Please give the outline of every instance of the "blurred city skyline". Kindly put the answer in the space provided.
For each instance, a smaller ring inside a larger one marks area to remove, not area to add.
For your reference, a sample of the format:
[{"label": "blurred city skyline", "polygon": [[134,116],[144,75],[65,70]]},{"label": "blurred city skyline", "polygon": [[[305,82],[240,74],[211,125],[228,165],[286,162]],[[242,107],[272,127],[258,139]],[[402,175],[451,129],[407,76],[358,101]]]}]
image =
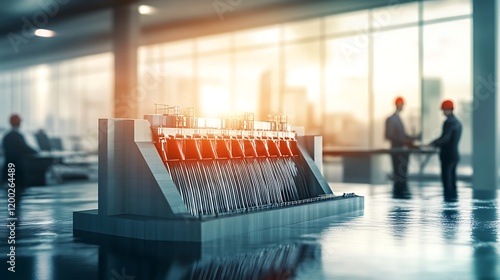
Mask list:
[{"label": "blurred city skyline", "polygon": [[[383,122],[394,110],[393,100],[397,96],[403,96],[407,102],[402,114],[408,133],[418,133],[425,127],[424,140],[428,141],[440,133],[440,120],[426,118],[421,112],[432,112],[434,117],[440,117],[438,99],[451,98],[457,102],[457,114],[464,120],[466,132],[460,148],[470,153],[470,108],[463,108],[471,105],[471,6],[470,1],[442,1],[402,4],[397,7],[384,7],[310,19],[276,25],[152,45],[139,46],[138,51],[138,71],[139,85],[130,106],[136,106],[138,119],[145,114],[154,112],[154,103],[161,103],[195,108],[199,117],[215,117],[226,113],[253,112],[260,119],[268,114],[287,114],[292,124],[306,127],[306,133],[324,135],[324,145],[366,148],[387,147],[388,143],[383,139]],[[0,88],[6,93],[1,96],[0,128],[7,129],[7,116],[14,111],[20,113],[24,120],[22,129],[31,132],[43,128],[56,136],[89,138],[96,137],[97,118],[113,117],[113,53],[103,53],[54,63],[38,65],[0,73]],[[432,98],[422,85],[426,80],[436,80],[441,85]],[[422,19],[419,19],[419,5],[423,5]]]}]

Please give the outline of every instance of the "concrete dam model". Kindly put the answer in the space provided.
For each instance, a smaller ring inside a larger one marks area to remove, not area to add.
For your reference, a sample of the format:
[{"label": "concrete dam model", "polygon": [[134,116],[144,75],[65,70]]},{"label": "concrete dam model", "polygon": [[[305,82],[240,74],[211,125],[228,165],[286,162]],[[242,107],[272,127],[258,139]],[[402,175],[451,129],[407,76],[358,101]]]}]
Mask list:
[{"label": "concrete dam model", "polygon": [[147,240],[200,242],[290,224],[363,209],[364,205],[363,197],[352,194],[335,195],[320,172],[322,158],[321,136],[297,136],[283,116],[274,116],[267,122],[253,121],[253,113],[219,119],[195,118],[193,113],[181,114],[179,108],[164,106],[162,114],[147,115],[142,119],[99,119],[99,156],[98,209],[73,213],[73,230]]}]

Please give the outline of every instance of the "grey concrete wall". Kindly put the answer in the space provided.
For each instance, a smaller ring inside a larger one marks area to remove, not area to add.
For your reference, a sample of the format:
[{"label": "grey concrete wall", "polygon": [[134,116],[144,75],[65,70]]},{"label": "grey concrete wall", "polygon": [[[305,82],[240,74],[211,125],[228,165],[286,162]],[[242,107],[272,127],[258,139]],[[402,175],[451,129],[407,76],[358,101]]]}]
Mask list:
[{"label": "grey concrete wall", "polygon": [[120,215],[125,214],[158,217],[172,217],[176,214],[186,214],[187,210],[174,183],[171,179],[152,141],[152,134],[147,120],[118,119],[100,119],[99,124],[99,211],[99,215]]},{"label": "grey concrete wall", "polygon": [[313,196],[317,196],[323,194],[333,194],[333,192],[329,186],[327,181],[322,174],[322,166],[323,162],[322,149],[322,136],[302,136],[298,137],[297,136],[298,146],[302,156],[301,164],[305,170],[308,183],[309,190]]}]

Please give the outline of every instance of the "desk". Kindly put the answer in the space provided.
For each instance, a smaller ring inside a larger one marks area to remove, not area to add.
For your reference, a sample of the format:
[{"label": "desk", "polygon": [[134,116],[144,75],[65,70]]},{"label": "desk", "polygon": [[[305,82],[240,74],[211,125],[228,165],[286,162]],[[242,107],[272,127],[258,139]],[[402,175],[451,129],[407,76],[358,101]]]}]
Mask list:
[{"label": "desk", "polygon": [[50,170],[52,175],[59,183],[65,180],[76,179],[89,179],[89,169],[92,164],[97,164],[97,158],[88,158],[88,156],[92,156],[88,152],[70,151],[44,151],[37,154],[37,158],[52,158],[52,166]]},{"label": "desk", "polygon": [[[24,167],[24,178],[23,178],[25,186],[40,186],[47,185],[46,176],[47,172],[56,164],[62,164],[65,158],[80,156],[84,155],[84,153],[75,152],[69,151],[53,151],[51,152],[40,152],[31,156],[28,156],[23,159]],[[60,175],[56,175],[60,182]]]},{"label": "desk", "polygon": [[[379,156],[384,155],[388,155],[396,153],[406,153],[416,155],[419,163],[419,175],[421,176],[425,167],[433,154],[437,153],[438,149],[424,147],[420,148],[405,148],[383,149],[367,149],[333,148],[326,148],[322,151],[324,156],[331,156],[342,157],[343,163],[343,182],[376,184],[385,183],[386,181],[385,173],[382,167],[387,167],[387,163],[384,164],[383,159]],[[388,168],[392,171],[392,166]]]},{"label": "desk", "polygon": [[67,157],[78,155],[79,154],[74,152],[68,151],[52,151],[50,152],[46,151],[42,151],[32,156],[25,158],[26,178],[25,178],[27,186],[40,186],[47,185],[46,175],[49,170],[54,164],[58,164],[62,163],[63,159]]},{"label": "desk", "polygon": [[25,184],[28,186],[41,186],[46,185],[46,174],[49,169],[54,162],[54,158],[50,156],[36,155],[24,159],[25,173]]},{"label": "desk", "polygon": [[57,150],[53,151],[42,151],[38,152],[36,156],[39,157],[50,157],[59,159],[75,157],[83,157],[88,155],[89,154],[88,152],[78,151],[62,151]]}]

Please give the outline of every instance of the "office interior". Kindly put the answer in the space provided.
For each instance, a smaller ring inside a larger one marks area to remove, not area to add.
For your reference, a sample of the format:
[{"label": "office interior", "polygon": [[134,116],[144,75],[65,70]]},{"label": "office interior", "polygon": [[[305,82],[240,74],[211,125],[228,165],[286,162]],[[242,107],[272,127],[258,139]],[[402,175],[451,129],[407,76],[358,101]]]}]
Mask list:
[{"label": "office interior", "polygon": [[[91,278],[108,279],[126,275],[140,279],[208,279],[226,271],[225,279],[362,279],[441,279],[445,278],[494,279],[499,277],[497,196],[500,154],[497,79],[498,2],[491,0],[402,0],[396,1],[298,0],[130,1],[25,0],[3,4],[0,45],[0,135],[9,132],[9,116],[15,112],[22,117],[21,131],[29,145],[38,150],[43,150],[35,134],[43,129],[49,137],[52,151],[60,152],[58,158],[48,163],[41,178],[18,193],[20,217],[18,271],[13,275],[3,268],[2,275],[43,279]],[[305,135],[321,135],[323,153],[321,171],[334,193],[354,192],[365,197],[365,210],[214,241],[199,247],[186,244],[133,241],[111,236],[75,237],[72,231],[72,212],[96,207],[98,199],[99,118],[140,118],[155,113],[155,104],[167,104],[183,108],[194,107],[197,117],[213,118],[252,111],[256,120],[266,121],[270,114],[286,115],[290,124],[303,130]],[[440,107],[442,100],[452,99],[456,106],[454,113],[463,125],[459,149],[461,157],[457,170],[459,194],[457,201],[443,201],[440,174],[440,162],[437,153],[410,155],[408,176],[410,196],[402,199],[392,196],[391,164],[389,155],[370,152],[390,149],[390,144],[384,137],[385,121],[394,111],[394,99],[401,95],[406,101],[401,116],[408,134],[423,136],[414,144],[425,145],[441,135],[444,119]],[[347,164],[349,155],[336,155],[336,151],[364,152],[365,158]],[[9,247],[4,241],[0,246],[2,253]]]}]

